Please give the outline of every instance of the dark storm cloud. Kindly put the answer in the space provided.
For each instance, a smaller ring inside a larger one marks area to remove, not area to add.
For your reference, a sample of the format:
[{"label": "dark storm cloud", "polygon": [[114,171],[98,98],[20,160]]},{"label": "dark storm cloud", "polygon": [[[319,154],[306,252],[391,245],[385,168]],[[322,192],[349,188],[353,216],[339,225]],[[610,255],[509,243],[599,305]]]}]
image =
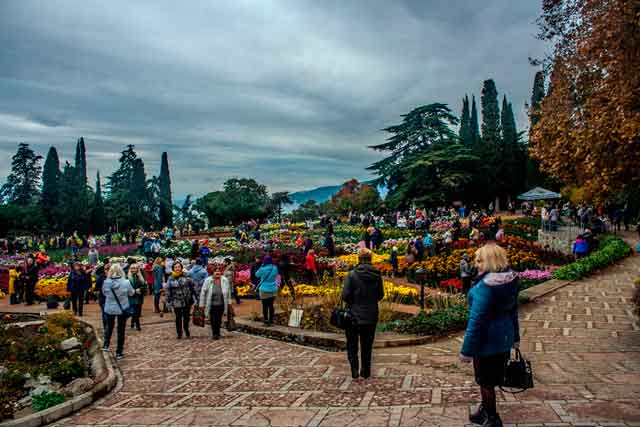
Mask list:
[{"label": "dark storm cloud", "polygon": [[520,128],[527,126],[523,103],[528,99],[534,70],[528,65],[527,57],[540,55],[543,47],[534,39],[538,2],[504,0],[485,2],[461,1],[309,1],[253,2],[172,1],[46,2],[25,0],[0,2],[0,175],[6,176],[16,144],[24,140],[44,155],[51,144],[57,146],[64,160],[73,158],[75,139],[85,136],[90,173],[110,174],[124,145],[133,143],[146,162],[148,174],[157,174],[161,151],[169,151],[175,194],[200,194],[217,188],[229,176],[251,176],[277,190],[293,190],[335,184],[352,177],[368,178],[364,168],[379,157],[366,147],[385,140],[379,129],[398,121],[400,115],[420,104],[445,101],[458,114],[464,93],[479,94],[482,80],[492,77],[513,103]]}]

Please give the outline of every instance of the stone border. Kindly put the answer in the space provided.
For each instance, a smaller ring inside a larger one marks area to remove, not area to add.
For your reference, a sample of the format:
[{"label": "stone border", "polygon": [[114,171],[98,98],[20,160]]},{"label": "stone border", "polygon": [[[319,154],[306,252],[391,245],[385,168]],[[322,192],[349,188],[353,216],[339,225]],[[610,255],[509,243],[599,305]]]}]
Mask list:
[{"label": "stone border", "polygon": [[92,390],[71,399],[60,404],[39,412],[17,419],[7,421],[0,423],[0,427],[38,427],[52,423],[73,413],[78,411],[104,396],[112,390],[118,382],[117,367],[115,360],[111,354],[102,351],[100,341],[94,327],[88,323],[78,319],[83,326],[91,329],[92,333],[90,338],[91,342],[88,352],[91,358],[91,364],[90,368],[93,375],[95,385]]},{"label": "stone border", "polygon": [[525,298],[526,303],[530,303],[557,290],[566,286],[574,282],[564,280],[554,279],[550,279],[541,283],[528,288],[524,290],[519,293],[519,298]]},{"label": "stone border", "polygon": [[[239,330],[246,333],[298,344],[320,348],[325,350],[342,351],[346,350],[346,338],[344,334],[306,330],[298,328],[294,328],[286,326],[275,325],[268,327],[261,322],[254,321],[247,317],[236,317],[236,324]],[[432,336],[421,336],[390,333],[378,333],[374,342],[374,348],[385,348],[405,346],[413,346],[431,343],[439,339]]]}]

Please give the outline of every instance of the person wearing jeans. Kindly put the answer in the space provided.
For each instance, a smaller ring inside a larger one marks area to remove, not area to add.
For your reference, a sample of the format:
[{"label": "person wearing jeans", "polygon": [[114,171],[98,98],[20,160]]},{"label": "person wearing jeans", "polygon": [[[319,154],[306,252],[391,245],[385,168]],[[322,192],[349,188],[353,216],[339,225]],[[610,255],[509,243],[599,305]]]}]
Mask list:
[{"label": "person wearing jeans", "polygon": [[117,321],[116,359],[122,359],[124,356],[123,350],[125,341],[126,321],[126,312],[129,307],[129,297],[133,296],[135,292],[128,280],[125,277],[124,271],[119,264],[113,264],[110,268],[107,277],[102,287],[102,292],[105,297],[104,311],[106,316],[106,321],[103,348],[103,350],[108,351],[114,327]]},{"label": "person wearing jeans", "polygon": [[191,308],[194,302],[194,284],[191,278],[184,275],[182,262],[176,261],[173,264],[173,271],[166,284],[167,304],[174,309],[176,327],[177,339],[181,339],[184,331],[185,338],[190,338],[189,324],[191,311]]},{"label": "person wearing jeans", "polygon": [[216,271],[213,277],[208,277],[204,282],[199,299],[199,306],[204,308],[206,314],[210,321],[212,333],[211,339],[218,340],[221,336],[221,328],[223,315],[226,314],[231,302],[231,291],[229,283],[227,279],[220,271]]},{"label": "person wearing jeans", "polygon": [[77,316],[83,316],[83,311],[84,295],[89,287],[89,275],[82,270],[82,266],[80,262],[73,262],[73,270],[70,272],[67,283],[67,291],[70,293],[73,312]]},{"label": "person wearing jeans", "polygon": [[127,278],[135,292],[133,296],[129,298],[129,303],[132,307],[134,311],[131,320],[131,329],[136,328],[139,332],[141,329],[140,319],[141,315],[141,311],[144,299],[144,294],[146,293],[147,285],[140,268],[138,264],[132,264],[130,267]]},{"label": "person wearing jeans", "polygon": [[[358,253],[359,263],[346,277],[341,296],[355,319],[355,324],[346,330],[347,348],[348,359],[351,367],[352,378],[356,379],[360,377],[367,380],[371,375],[371,367],[372,351],[379,312],[378,303],[384,296],[382,277],[379,271],[371,265],[372,252],[367,249],[360,249]],[[358,346],[360,342],[361,364],[358,358]]]},{"label": "person wearing jeans", "polygon": [[162,258],[158,257],[154,260],[153,270],[152,268],[153,282],[154,308],[154,313],[160,313],[160,300],[163,287],[165,267]]},{"label": "person wearing jeans", "polygon": [[265,256],[264,258],[262,267],[256,272],[256,276],[260,281],[258,285],[259,295],[262,302],[263,314],[263,321],[266,326],[272,326],[275,312],[274,307],[274,303],[277,292],[277,284],[276,280],[278,275],[278,268],[273,263],[272,256]]}]

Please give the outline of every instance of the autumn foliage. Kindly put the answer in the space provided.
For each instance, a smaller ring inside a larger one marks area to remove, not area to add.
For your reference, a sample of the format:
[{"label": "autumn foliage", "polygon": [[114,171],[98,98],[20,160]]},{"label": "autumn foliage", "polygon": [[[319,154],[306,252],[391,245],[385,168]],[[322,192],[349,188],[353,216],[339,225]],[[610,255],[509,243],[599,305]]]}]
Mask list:
[{"label": "autumn foliage", "polygon": [[544,171],[562,180],[570,190],[577,191],[585,199],[601,200],[620,191],[640,186],[640,2],[636,0],[543,0],[543,13],[539,20],[540,38],[554,42],[553,54],[547,62],[550,79],[548,92],[535,114],[539,119],[531,128],[530,145],[533,156],[539,159]]}]

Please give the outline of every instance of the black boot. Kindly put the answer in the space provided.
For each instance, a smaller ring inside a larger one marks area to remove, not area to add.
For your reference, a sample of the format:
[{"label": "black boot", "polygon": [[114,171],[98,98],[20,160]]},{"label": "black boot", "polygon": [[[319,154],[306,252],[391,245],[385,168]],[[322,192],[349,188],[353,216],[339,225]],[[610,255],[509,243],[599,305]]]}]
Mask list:
[{"label": "black boot", "polygon": [[359,377],[358,368],[355,368],[355,370],[352,366],[351,370],[351,374],[353,379],[357,379]]},{"label": "black boot", "polygon": [[474,424],[481,425],[483,425],[486,420],[488,416],[484,408],[481,404],[475,412],[470,413],[469,417],[469,421]]},{"label": "black boot", "polygon": [[503,424],[499,414],[496,413],[495,415],[489,415],[483,425],[481,426],[486,427],[503,427]]}]

